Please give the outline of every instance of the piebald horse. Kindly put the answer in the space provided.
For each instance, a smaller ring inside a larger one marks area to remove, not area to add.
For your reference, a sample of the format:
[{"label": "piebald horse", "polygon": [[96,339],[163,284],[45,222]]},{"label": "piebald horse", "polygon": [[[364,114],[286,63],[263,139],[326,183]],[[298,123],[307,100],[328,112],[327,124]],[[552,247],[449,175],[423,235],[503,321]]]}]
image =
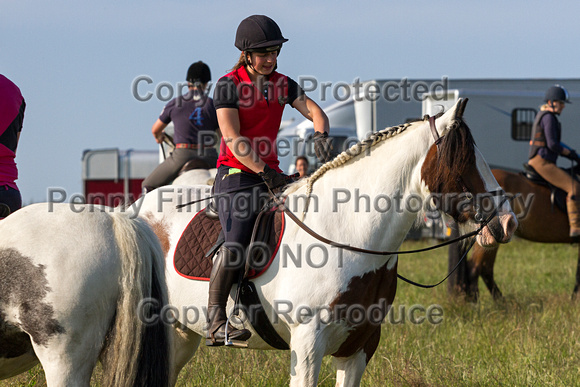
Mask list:
[{"label": "piebald horse", "polygon": [[[310,177],[291,184],[284,193],[287,207],[299,216],[308,227],[330,240],[370,250],[396,252],[415,221],[420,218],[421,206],[434,198],[451,197],[456,199],[443,206],[445,211],[459,221],[464,232],[476,230],[480,225],[475,219],[482,216],[474,205],[475,195],[496,192],[501,189],[474,143],[469,129],[462,118],[467,100],[461,100],[453,109],[435,119],[432,125],[426,120],[387,129],[376,133],[322,166]],[[337,386],[357,386],[379,342],[382,321],[395,297],[398,255],[394,253],[382,255],[353,252],[324,245],[290,220],[286,214],[286,225],[279,250],[267,271],[253,281],[266,312],[275,329],[291,350],[291,386],[316,386],[323,356],[332,355],[337,365]],[[208,282],[185,279],[171,268],[176,245],[186,226],[199,209],[176,207],[197,196],[191,191],[183,198],[185,187],[175,187],[174,194],[159,190],[145,195],[140,213],[155,229],[165,253],[169,296],[175,330],[173,345],[173,380],[195,352],[205,332]],[[508,242],[517,226],[517,221],[507,200],[497,195],[492,198],[498,212],[476,237],[484,247]],[[246,323],[253,334],[247,344],[250,349],[273,349]],[[288,256],[304,258],[309,251],[311,260],[291,261]],[[228,307],[233,308],[234,285]],[[440,133],[434,135],[431,128]],[[440,134],[442,140],[434,140]]]},{"label": "piebald horse", "polygon": [[216,167],[211,169],[194,169],[188,170],[180,174],[171,184],[174,185],[212,185],[217,171]]},{"label": "piebald horse", "polygon": [[[333,355],[337,364],[337,386],[359,386],[364,371],[379,343],[381,323],[394,299],[397,280],[397,251],[414,222],[420,218],[421,203],[440,200],[444,211],[455,218],[466,232],[478,229],[482,216],[492,218],[476,237],[483,247],[508,242],[518,224],[508,202],[500,196],[493,196],[497,211],[482,215],[476,208],[476,195],[500,190],[462,117],[466,102],[462,99],[453,109],[433,120],[407,124],[377,132],[318,169],[310,178],[294,183],[285,191],[287,206],[319,235],[352,246],[391,253],[357,253],[321,244],[295,224],[287,220],[280,250],[265,273],[253,280],[264,309],[277,332],[291,349],[291,385],[316,385],[323,356]],[[189,207],[177,209],[187,188],[176,188],[172,195],[165,189],[153,190],[127,211],[102,207],[43,204],[27,206],[0,222],[0,379],[11,377],[40,362],[44,368],[49,386],[87,386],[98,358],[103,362],[106,386],[159,386],[174,384],[180,371],[195,352],[205,332],[208,282],[187,280],[176,273],[171,260],[180,235],[195,213]],[[273,349],[254,332],[248,343],[250,348]],[[307,261],[290,261],[285,255],[302,256],[311,251]],[[207,186],[192,190],[209,196]]]}]

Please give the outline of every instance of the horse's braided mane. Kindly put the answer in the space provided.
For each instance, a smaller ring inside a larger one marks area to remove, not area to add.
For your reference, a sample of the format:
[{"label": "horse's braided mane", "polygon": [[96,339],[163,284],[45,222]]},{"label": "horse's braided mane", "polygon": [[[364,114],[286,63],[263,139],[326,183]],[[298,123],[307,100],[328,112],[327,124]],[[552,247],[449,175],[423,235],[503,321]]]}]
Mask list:
[{"label": "horse's braided mane", "polygon": [[[307,189],[306,196],[309,197],[311,193],[314,182],[328,171],[342,165],[360,155],[372,147],[385,140],[403,132],[408,128],[419,122],[422,122],[429,119],[427,115],[421,119],[412,121],[393,127],[386,128],[380,131],[371,134],[365,139],[352,146],[348,149],[341,153],[332,160],[319,167],[307,180]],[[436,117],[440,117],[443,113],[439,113]]]}]

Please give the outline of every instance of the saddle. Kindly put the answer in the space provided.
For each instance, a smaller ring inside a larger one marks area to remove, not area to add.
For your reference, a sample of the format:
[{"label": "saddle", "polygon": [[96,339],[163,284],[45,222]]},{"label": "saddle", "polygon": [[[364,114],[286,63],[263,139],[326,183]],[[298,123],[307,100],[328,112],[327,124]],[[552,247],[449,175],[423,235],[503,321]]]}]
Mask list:
[{"label": "saddle", "polygon": [[[222,228],[214,208],[210,205],[203,210],[197,213],[184,230],[177,244],[174,255],[174,268],[182,276],[189,279],[208,281],[213,267],[213,256],[224,242]],[[253,232],[249,252],[246,263],[246,275],[247,279],[253,279],[264,273],[270,265],[278,250],[281,241],[284,228],[284,220],[283,213],[275,208],[259,213]]]},{"label": "saddle", "polygon": [[198,158],[194,158],[189,160],[181,167],[181,168],[178,173],[178,176],[183,174],[188,171],[196,169],[208,169],[212,168],[208,162],[202,159]]},{"label": "saddle", "polygon": [[520,173],[533,183],[539,185],[547,187],[550,191],[550,197],[552,210],[555,206],[566,213],[567,211],[567,206],[566,201],[567,193],[563,190],[553,185],[543,178],[533,167],[526,163],[524,163],[523,166],[524,170]]},{"label": "saddle", "polygon": [[[283,212],[274,208],[260,212],[256,221],[253,232],[249,251],[246,258],[246,272],[239,289],[239,303],[245,311],[252,311],[247,316],[256,333],[269,345],[274,348],[284,350],[289,349],[288,345],[275,330],[265,312],[255,286],[251,280],[263,274],[271,264],[280,246],[285,226]],[[213,267],[213,257],[221,245],[225,241],[220,223],[215,208],[210,204],[207,208],[197,213],[184,230],[178,242],[174,255],[174,268],[181,276],[194,280],[208,281]]]}]

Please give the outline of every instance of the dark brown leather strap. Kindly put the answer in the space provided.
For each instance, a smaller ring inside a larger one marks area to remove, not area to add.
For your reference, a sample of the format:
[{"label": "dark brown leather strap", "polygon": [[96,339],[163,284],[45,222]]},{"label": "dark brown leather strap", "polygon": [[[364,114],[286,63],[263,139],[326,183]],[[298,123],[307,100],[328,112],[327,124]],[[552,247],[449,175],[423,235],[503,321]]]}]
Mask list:
[{"label": "dark brown leather strap", "polygon": [[430,116],[429,119],[430,128],[433,135],[435,141],[435,145],[439,146],[440,143],[442,139],[439,134],[436,127],[435,122],[435,118],[434,116]]},{"label": "dark brown leather strap", "polygon": [[274,348],[282,350],[286,350],[290,349],[288,344],[284,340],[277,332],[273,326],[265,311],[259,296],[254,283],[246,279],[241,282],[240,289],[240,298],[241,304],[246,308],[247,316],[252,326],[258,335],[269,345]]},{"label": "dark brown leather strap", "polygon": [[[303,230],[316,239],[326,244],[349,251],[377,255],[411,254],[428,251],[448,245],[476,235],[488,224],[492,217],[491,216],[482,223],[478,229],[469,233],[463,235],[457,238],[452,239],[437,245],[415,250],[399,251],[382,251],[370,250],[340,243],[328,239],[312,230],[300,220],[283,204],[277,201],[280,207],[288,217],[298,225]],[[495,211],[492,215],[496,213]]]}]

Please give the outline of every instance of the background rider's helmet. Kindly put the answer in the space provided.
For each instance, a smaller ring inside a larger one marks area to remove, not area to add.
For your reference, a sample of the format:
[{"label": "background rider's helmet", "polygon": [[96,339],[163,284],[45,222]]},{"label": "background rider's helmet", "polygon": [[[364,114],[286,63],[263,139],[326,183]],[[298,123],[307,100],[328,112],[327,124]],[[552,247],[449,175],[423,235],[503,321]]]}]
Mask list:
[{"label": "background rider's helmet", "polygon": [[561,101],[565,103],[571,103],[569,100],[569,95],[566,89],[563,87],[559,85],[555,85],[551,87],[546,91],[546,92],[544,100],[545,102],[552,101]]},{"label": "background rider's helmet", "polygon": [[186,77],[186,81],[192,84],[204,84],[208,83],[211,79],[211,74],[208,65],[201,61],[199,61],[192,64],[188,69]]},{"label": "background rider's helmet", "polygon": [[269,17],[262,15],[252,15],[243,20],[238,27],[235,39],[235,45],[239,50],[249,52],[264,52],[279,51],[283,43],[289,40],[284,38],[278,25]]}]

